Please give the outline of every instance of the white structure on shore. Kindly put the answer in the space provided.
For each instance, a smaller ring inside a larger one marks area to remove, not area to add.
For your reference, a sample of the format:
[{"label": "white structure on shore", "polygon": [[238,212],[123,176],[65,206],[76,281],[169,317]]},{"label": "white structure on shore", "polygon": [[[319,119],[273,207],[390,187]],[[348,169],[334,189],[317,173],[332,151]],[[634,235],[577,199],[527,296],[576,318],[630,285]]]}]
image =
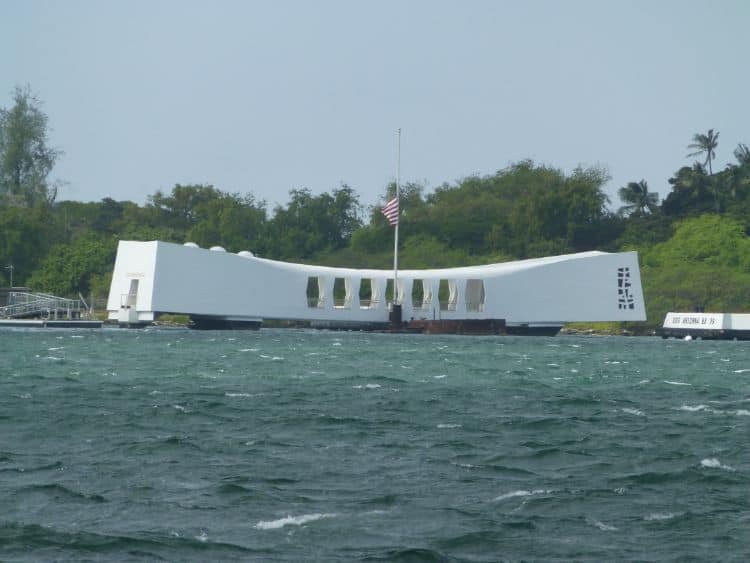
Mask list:
[{"label": "white structure on shore", "polygon": [[[221,247],[202,249],[191,243],[182,245],[157,241],[146,242],[120,241],[108,301],[109,318],[125,324],[148,323],[160,313],[187,314],[195,320],[211,323],[252,323],[267,319],[301,320],[334,326],[363,326],[388,325],[393,270],[335,268],[282,262],[255,257],[251,252],[228,253]],[[636,252],[606,253],[593,251],[575,254],[479,266],[423,270],[399,270],[397,302],[402,305],[402,317],[404,321],[500,320],[510,327],[559,327],[568,321],[643,321],[646,317]]]},{"label": "white structure on shore", "polygon": [[661,332],[663,337],[718,339],[727,339],[750,340],[750,314],[743,313],[668,312],[665,318]]}]

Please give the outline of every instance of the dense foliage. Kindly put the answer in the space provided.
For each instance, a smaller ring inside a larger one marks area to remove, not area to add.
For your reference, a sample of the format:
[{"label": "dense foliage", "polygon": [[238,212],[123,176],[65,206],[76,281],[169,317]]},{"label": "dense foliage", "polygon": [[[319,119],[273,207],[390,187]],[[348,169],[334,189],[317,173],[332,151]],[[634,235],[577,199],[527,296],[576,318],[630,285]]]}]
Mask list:
[{"label": "dense foliage", "polygon": [[[705,160],[679,169],[669,181],[672,189],[662,203],[643,180],[630,182],[617,192],[624,205],[614,212],[602,188],[610,178],[601,168],[579,168],[570,173],[524,160],[488,176],[471,176],[456,183],[443,185],[428,194],[420,184],[407,184],[401,189],[400,263],[403,268],[444,267],[501,261],[596,249],[639,251],[649,320],[646,326],[658,326],[667,310],[750,311],[750,150],[742,144],[734,151],[736,162],[712,174],[719,133],[711,130],[705,135],[696,135],[689,147]],[[317,195],[306,189],[291,190],[288,203],[268,210],[266,203],[249,194],[228,193],[209,185],[176,185],[168,195],[157,190],[144,205],[106,198],[99,202],[56,201],[46,178],[58,152],[46,148],[46,119],[27,90],[17,90],[16,107],[0,112],[0,161],[4,167],[0,189],[0,265],[14,265],[14,284],[65,295],[106,296],[118,239],[138,240],[193,241],[204,247],[219,245],[232,252],[247,250],[268,258],[354,267],[391,267],[394,232],[380,212],[380,205],[392,196],[395,185],[386,186],[381,202],[364,210],[355,190],[346,184]],[[29,173],[14,185],[12,175],[19,126],[13,115],[27,115],[30,134],[45,150],[27,153],[20,161]],[[0,282],[8,283],[7,270],[1,270]]]}]

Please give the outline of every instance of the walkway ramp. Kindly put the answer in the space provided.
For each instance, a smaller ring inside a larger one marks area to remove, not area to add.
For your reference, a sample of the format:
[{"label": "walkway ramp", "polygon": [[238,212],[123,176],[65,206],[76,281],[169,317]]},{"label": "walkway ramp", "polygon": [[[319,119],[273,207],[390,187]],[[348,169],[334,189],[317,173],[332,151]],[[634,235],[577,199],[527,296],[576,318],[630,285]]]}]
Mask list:
[{"label": "walkway ramp", "polygon": [[31,292],[9,292],[8,297],[8,304],[0,308],[0,319],[22,319],[27,318],[62,319],[83,319],[89,317],[89,310],[85,303],[82,299],[68,299],[48,294]]}]

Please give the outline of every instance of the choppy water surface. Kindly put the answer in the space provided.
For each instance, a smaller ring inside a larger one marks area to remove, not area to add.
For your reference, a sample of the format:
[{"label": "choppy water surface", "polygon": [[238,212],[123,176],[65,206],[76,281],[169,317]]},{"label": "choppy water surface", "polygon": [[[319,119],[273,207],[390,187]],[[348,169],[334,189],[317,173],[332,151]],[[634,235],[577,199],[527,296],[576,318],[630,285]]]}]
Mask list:
[{"label": "choppy water surface", "polygon": [[0,331],[0,560],[223,560],[419,561],[574,560],[750,560],[750,343],[627,338],[544,338],[425,336],[299,331],[193,332],[178,330],[55,331],[50,329]]}]

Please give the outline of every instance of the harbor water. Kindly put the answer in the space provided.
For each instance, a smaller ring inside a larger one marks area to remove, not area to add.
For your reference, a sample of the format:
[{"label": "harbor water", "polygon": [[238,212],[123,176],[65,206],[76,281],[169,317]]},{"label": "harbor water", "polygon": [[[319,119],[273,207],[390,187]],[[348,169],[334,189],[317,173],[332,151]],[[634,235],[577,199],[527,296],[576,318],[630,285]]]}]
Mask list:
[{"label": "harbor water", "polygon": [[613,337],[468,337],[287,330],[199,332],[177,329],[114,330],[0,329],[0,561],[518,561],[750,561],[750,343]]}]

